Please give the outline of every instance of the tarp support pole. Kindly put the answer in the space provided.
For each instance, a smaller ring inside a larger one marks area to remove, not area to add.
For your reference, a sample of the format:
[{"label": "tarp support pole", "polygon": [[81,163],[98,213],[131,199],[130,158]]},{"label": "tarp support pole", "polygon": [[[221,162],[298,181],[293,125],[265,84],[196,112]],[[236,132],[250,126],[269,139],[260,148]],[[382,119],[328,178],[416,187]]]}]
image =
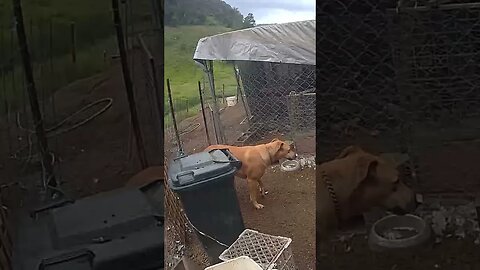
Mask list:
[{"label": "tarp support pole", "polygon": [[218,135],[218,138],[217,143],[220,144],[225,144],[226,142],[224,131],[221,123],[219,109],[217,102],[217,100],[215,90],[214,74],[213,65],[213,61],[209,60],[211,61],[206,61],[204,62],[205,68],[206,71],[208,76],[211,94],[213,101],[212,105],[213,109],[213,120],[215,125],[215,131]]}]

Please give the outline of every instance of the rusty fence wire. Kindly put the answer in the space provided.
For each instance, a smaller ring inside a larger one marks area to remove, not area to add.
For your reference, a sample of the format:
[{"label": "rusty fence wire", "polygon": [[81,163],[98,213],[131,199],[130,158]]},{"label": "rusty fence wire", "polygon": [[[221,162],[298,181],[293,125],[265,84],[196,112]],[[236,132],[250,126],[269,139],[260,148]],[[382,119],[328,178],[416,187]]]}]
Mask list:
[{"label": "rusty fence wire", "polygon": [[[181,258],[185,251],[186,239],[188,224],[183,212],[183,208],[179,199],[171,189],[169,188],[168,183],[165,183],[165,193],[164,200],[166,221],[165,234],[165,265],[167,269],[172,269]],[[168,171],[168,167],[166,166],[166,170]]]},{"label": "rusty fence wire", "polygon": [[137,35],[137,40],[139,47],[138,64],[136,65],[139,70],[136,80],[136,85],[135,94],[137,101],[142,106],[137,106],[140,124],[144,138],[144,143],[146,146],[146,152],[147,158],[150,164],[163,164],[163,121],[163,111],[164,111],[162,98],[163,92],[159,84],[161,64],[158,57],[151,52],[159,48],[158,41],[159,32],[153,31],[144,33]]}]

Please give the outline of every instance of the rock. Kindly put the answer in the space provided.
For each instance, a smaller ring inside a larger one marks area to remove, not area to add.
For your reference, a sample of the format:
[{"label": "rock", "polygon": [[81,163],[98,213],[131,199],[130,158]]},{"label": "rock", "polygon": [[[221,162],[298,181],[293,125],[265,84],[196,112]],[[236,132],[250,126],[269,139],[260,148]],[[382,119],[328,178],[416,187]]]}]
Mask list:
[{"label": "rock", "polygon": [[480,244],[480,229],[477,220],[477,214],[474,203],[470,202],[459,205],[458,201],[451,202],[447,199],[432,200],[434,201],[425,200],[424,204],[420,205],[417,209],[416,213],[430,223],[433,230],[436,236],[436,243],[440,243],[443,238],[449,238],[454,237],[460,239],[475,239],[474,242]]}]

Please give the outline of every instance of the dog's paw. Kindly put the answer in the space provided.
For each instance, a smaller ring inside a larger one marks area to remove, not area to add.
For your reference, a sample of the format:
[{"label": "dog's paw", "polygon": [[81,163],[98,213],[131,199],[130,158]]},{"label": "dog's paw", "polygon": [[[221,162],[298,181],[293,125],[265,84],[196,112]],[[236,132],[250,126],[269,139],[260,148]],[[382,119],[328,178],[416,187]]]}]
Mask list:
[{"label": "dog's paw", "polygon": [[261,209],[264,208],[264,205],[258,203],[253,206],[257,209]]}]

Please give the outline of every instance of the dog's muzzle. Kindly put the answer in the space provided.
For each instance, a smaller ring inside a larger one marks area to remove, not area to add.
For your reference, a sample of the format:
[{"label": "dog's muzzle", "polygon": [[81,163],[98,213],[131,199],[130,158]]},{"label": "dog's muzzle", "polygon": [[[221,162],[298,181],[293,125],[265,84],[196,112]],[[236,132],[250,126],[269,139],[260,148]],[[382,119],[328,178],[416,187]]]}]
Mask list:
[{"label": "dog's muzzle", "polygon": [[298,155],[299,154],[294,153],[296,154],[292,157],[287,157],[288,160],[293,160],[297,159]]},{"label": "dog's muzzle", "polygon": [[410,212],[400,207],[396,207],[392,209],[391,208],[391,212],[396,215],[404,215]]},{"label": "dog's muzzle", "polygon": [[411,213],[418,207],[419,203],[416,199],[413,200],[404,208],[398,206],[393,208],[394,209],[390,209],[391,212],[396,215],[404,215],[410,213]]}]

